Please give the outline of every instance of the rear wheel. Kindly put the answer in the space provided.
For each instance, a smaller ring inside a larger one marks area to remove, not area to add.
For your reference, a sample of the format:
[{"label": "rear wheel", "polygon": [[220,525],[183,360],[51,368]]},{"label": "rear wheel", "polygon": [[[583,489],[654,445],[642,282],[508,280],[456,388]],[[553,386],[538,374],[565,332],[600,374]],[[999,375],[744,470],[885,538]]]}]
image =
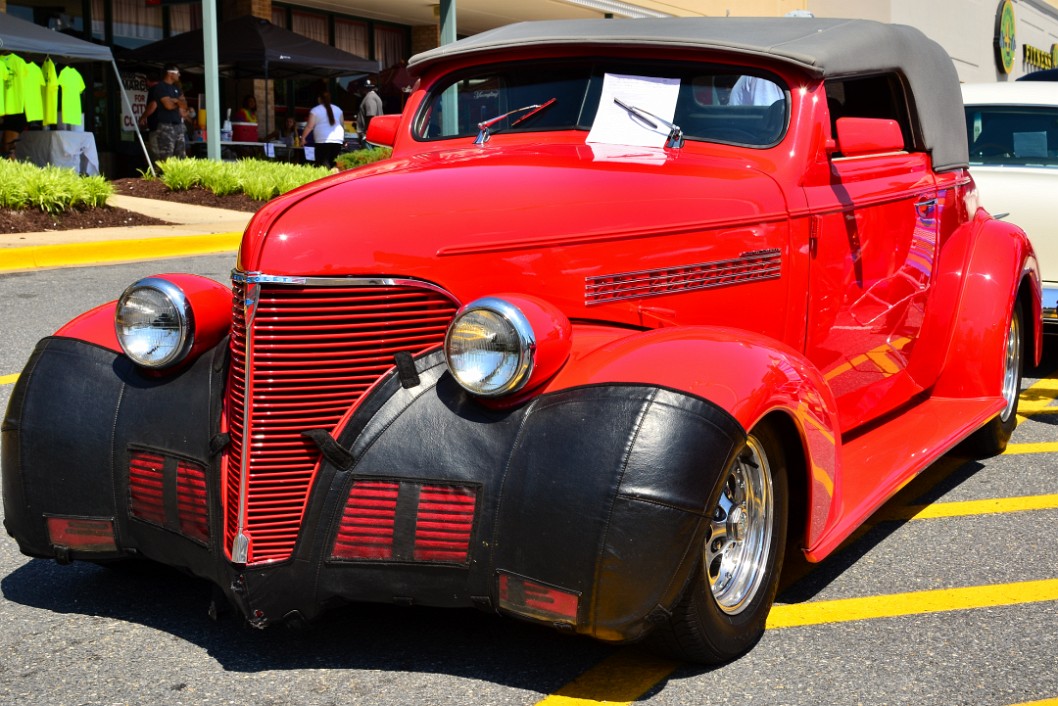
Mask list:
[{"label": "rear wheel", "polygon": [[776,592],[786,541],[788,511],[786,466],[781,444],[770,427],[762,426],[749,435],[744,449],[718,478],[710,497],[709,525],[702,543],[698,570],[669,619],[651,634],[651,645],[659,651],[678,659],[706,663],[723,663],[744,653],[760,638]]},{"label": "rear wheel", "polygon": [[1006,340],[1004,359],[1002,394],[1006,404],[1001,413],[992,419],[966,439],[960,450],[973,457],[982,458],[993,456],[1004,451],[1017,423],[1017,413],[1022,377],[1022,356],[1024,345],[1024,340],[1021,329],[1022,310],[1019,302],[1013,310]]}]

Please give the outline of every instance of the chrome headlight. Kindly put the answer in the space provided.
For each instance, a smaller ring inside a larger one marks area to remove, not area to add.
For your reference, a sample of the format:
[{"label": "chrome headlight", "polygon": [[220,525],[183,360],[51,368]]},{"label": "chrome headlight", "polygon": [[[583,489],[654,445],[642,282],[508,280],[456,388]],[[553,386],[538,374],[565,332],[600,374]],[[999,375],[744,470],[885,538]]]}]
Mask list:
[{"label": "chrome headlight", "polygon": [[450,325],[445,340],[445,352],[449,370],[460,385],[473,394],[488,397],[510,394],[522,388],[529,379],[533,368],[537,340],[526,316],[515,306],[505,300],[494,297],[484,297],[463,307]]},{"label": "chrome headlight", "polygon": [[137,364],[149,368],[163,368],[181,361],[191,349],[193,341],[193,316],[190,304],[183,291],[173,283],[158,277],[149,277],[138,281],[126,289],[117,302],[115,317],[115,328],[118,340],[126,355]]}]

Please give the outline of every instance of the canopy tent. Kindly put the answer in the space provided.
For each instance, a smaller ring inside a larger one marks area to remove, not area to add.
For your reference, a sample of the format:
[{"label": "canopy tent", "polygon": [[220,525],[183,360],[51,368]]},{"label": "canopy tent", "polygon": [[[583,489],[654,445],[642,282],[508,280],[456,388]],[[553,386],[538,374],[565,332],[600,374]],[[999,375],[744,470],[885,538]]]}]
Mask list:
[{"label": "canopy tent", "polygon": [[[48,56],[63,58],[67,63],[98,61],[109,62],[113,68],[119,90],[127,110],[132,114],[132,107],[110,48],[75,38],[14,17],[5,13],[0,21],[0,52],[44,58]],[[149,168],[153,172],[150,157],[141,135],[135,131]]]},{"label": "canopy tent", "polygon": [[[216,34],[225,40],[218,44],[218,72],[220,76],[237,79],[246,78],[281,79],[294,78],[328,78],[345,75],[378,73],[379,62],[360,57],[276,26],[267,20],[251,16],[244,16],[218,24]],[[177,63],[184,69],[204,71],[203,30],[195,30],[161,40],[121,54],[122,60],[151,64]],[[265,130],[271,130],[270,110],[265,105]]]},{"label": "canopy tent", "polygon": [[[267,20],[250,16],[245,16],[220,23],[217,27],[217,37],[224,37],[218,48],[219,75],[232,78],[328,78],[341,75],[378,73],[379,64],[276,26]],[[202,69],[204,62],[203,31],[195,30],[164,39],[121,54],[120,59],[152,64],[175,63],[186,69]]]}]

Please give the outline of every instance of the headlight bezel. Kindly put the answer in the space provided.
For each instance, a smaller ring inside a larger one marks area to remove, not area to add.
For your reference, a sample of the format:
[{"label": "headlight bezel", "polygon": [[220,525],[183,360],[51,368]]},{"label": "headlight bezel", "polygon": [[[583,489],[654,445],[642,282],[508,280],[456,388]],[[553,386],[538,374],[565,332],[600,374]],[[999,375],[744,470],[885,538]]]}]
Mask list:
[{"label": "headlight bezel", "polygon": [[[158,370],[171,367],[180,363],[187,357],[195,343],[195,321],[193,309],[189,298],[178,285],[161,277],[153,276],[138,280],[124,290],[115,305],[114,326],[118,342],[127,357],[139,366],[150,369]],[[161,358],[152,360],[141,356],[127,344],[126,339],[132,337],[123,331],[124,324],[123,314],[131,297],[138,292],[147,289],[152,290],[162,295],[169,303],[175,314],[178,337],[177,343],[168,354]]]},{"label": "headlight bezel", "polygon": [[[444,343],[444,352],[449,371],[460,385],[469,392],[480,397],[491,398],[507,396],[522,390],[531,378],[536,363],[537,339],[536,334],[527,316],[514,303],[499,297],[489,296],[480,298],[460,308],[447,330]],[[511,372],[501,384],[488,387],[468,381],[460,372],[459,366],[453,362],[453,336],[461,322],[465,321],[467,317],[483,311],[488,312],[496,316],[509,326],[518,346],[517,359]]]}]

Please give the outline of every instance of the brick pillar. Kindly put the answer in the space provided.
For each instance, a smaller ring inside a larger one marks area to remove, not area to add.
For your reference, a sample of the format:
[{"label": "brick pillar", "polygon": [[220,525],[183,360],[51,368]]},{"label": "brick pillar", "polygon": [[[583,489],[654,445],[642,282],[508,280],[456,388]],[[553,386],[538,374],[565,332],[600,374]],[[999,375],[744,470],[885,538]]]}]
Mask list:
[{"label": "brick pillar", "polygon": [[227,20],[246,15],[250,15],[261,18],[271,20],[272,3],[271,0],[234,0],[234,2],[223,2],[220,4],[221,10],[221,20]]},{"label": "brick pillar", "polygon": [[438,47],[440,43],[439,26],[435,25],[416,26],[412,27],[411,36],[411,53],[415,54]]}]

